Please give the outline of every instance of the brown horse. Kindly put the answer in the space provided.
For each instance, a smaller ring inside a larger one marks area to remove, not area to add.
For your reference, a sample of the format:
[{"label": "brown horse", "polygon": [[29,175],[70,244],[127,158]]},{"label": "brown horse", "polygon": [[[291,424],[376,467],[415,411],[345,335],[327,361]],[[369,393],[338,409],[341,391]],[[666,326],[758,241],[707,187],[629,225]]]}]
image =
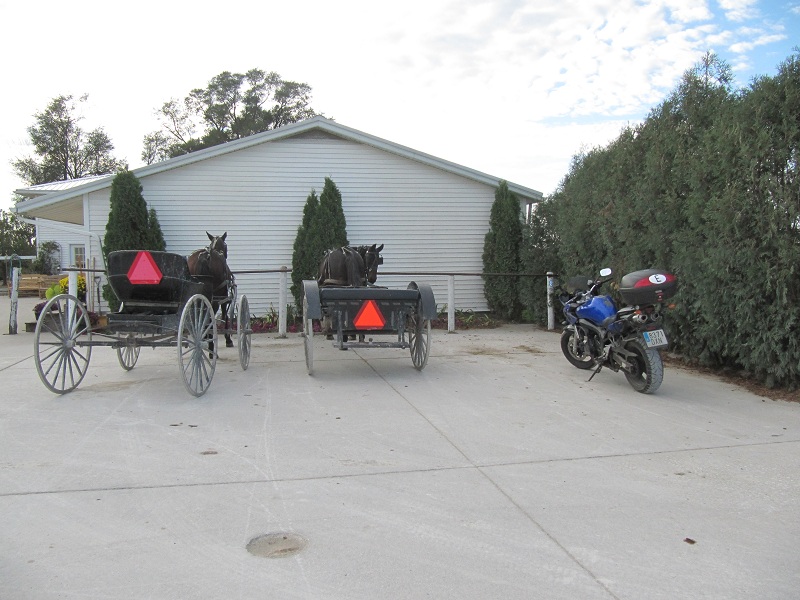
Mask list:
[{"label": "brown horse", "polygon": [[[206,232],[210,242],[209,246],[195,251],[187,257],[188,268],[191,275],[210,279],[209,289],[211,305],[215,315],[220,308],[226,324],[226,329],[230,330],[230,319],[229,310],[232,298],[231,292],[235,289],[234,277],[227,265],[227,246],[226,241],[227,231],[220,236],[214,236]],[[234,347],[230,334],[225,333],[226,347]]]},{"label": "brown horse", "polygon": [[327,251],[320,264],[317,281],[319,286],[338,286],[361,287],[375,284],[377,277],[377,269],[384,259],[379,255],[385,245],[374,245],[368,246],[364,245],[355,247],[347,246]]}]

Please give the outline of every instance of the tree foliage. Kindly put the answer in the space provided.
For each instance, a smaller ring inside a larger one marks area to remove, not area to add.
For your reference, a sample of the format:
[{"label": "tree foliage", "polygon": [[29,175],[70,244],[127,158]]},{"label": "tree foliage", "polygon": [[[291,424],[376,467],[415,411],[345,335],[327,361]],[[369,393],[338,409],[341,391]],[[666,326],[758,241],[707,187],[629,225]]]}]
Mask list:
[{"label": "tree foliage", "polygon": [[[110,210],[103,240],[103,252],[107,259],[109,252],[120,250],[145,250],[164,251],[166,247],[160,225],[154,208],[149,210],[143,195],[143,188],[138,178],[130,171],[125,170],[116,175],[112,181],[110,197]],[[107,283],[102,294],[113,310],[117,310],[118,300]]]},{"label": "tree foliage", "polygon": [[[125,163],[113,157],[114,146],[102,127],[86,133],[79,124],[83,117],[76,115],[76,106],[72,96],[61,95],[53,99],[44,111],[35,114],[35,123],[27,129],[35,153],[34,157],[24,157],[13,161],[12,165],[16,174],[30,185],[112,173],[123,167]],[[85,102],[89,96],[84,95],[77,101]]]},{"label": "tree foliage", "polygon": [[293,248],[292,267],[292,281],[291,292],[295,300],[295,306],[302,306],[303,290],[302,281],[316,278],[320,261],[319,257],[313,255],[310,245],[311,226],[316,212],[319,206],[319,200],[313,188],[306,201],[303,211],[303,216],[301,224],[298,229]]},{"label": "tree foliage", "polygon": [[61,247],[58,243],[52,240],[48,240],[40,243],[37,255],[31,264],[31,272],[49,275],[54,275],[59,274],[61,269],[60,258]]},{"label": "tree foliage", "polygon": [[[30,256],[36,253],[35,236],[35,227],[24,222],[16,214],[0,209],[0,256],[10,256],[15,254],[19,256]],[[0,259],[0,277],[5,282],[7,277],[6,268],[6,261]]]},{"label": "tree foliage", "polygon": [[327,250],[344,246],[349,244],[347,233],[346,218],[344,213],[341,193],[336,185],[330,177],[326,177],[320,199],[319,209],[315,212],[311,223],[312,241],[316,246],[316,255],[320,257]]},{"label": "tree foliage", "polygon": [[638,126],[627,128],[606,148],[597,148],[577,157],[556,193],[546,203],[547,231],[528,239],[529,253],[549,239],[557,240],[561,272],[567,276],[611,266],[618,276],[634,270],[656,266],[676,273],[680,284],[677,308],[669,313],[666,324],[673,348],[701,364],[744,369],[771,385],[800,386],[800,178],[800,54],[795,54],[782,63],[775,77],[759,77],[743,90],[732,90],[730,68],[713,54],[707,54],[695,68],[687,72],[673,93]]},{"label": "tree foliage", "polygon": [[349,245],[346,229],[346,220],[343,208],[341,194],[336,185],[330,177],[326,177],[323,189],[318,201],[314,189],[308,197],[303,212],[303,220],[298,230],[294,245],[292,281],[292,292],[298,307],[302,301],[302,279],[317,279],[320,263],[326,250]]},{"label": "tree foliage", "polygon": [[557,273],[561,272],[558,236],[553,225],[554,202],[544,201],[536,205],[523,229],[523,238],[520,250],[522,269],[527,275],[519,279],[521,301],[526,308],[525,320],[547,323],[546,289],[539,275],[549,272]]},{"label": "tree foliage", "polygon": [[22,256],[28,256],[35,254],[35,230],[34,226],[22,221],[16,214],[0,209],[0,256],[8,256],[15,254]]},{"label": "tree foliage", "polygon": [[520,265],[520,250],[522,242],[522,215],[520,201],[509,189],[506,181],[501,181],[495,193],[495,200],[491,208],[489,230],[485,236],[483,253],[484,281],[485,296],[490,309],[503,318],[518,319],[521,314],[520,287],[518,278],[505,276],[492,276],[487,273],[499,273],[518,272]]},{"label": "tree foliage", "polygon": [[278,73],[252,69],[244,73],[223,72],[211,79],[205,88],[194,88],[182,101],[172,99],[164,103],[157,112],[161,122],[161,129],[145,136],[142,159],[147,164],[245,137],[315,116],[315,112],[310,106],[311,88],[308,84],[283,80]]}]

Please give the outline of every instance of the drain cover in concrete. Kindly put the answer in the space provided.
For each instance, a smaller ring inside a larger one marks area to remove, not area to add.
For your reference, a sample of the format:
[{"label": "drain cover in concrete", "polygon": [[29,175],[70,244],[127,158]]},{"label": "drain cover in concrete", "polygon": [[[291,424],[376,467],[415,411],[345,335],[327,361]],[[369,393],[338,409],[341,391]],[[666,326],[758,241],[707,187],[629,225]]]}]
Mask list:
[{"label": "drain cover in concrete", "polygon": [[268,558],[279,558],[293,555],[303,550],[307,544],[307,540],[298,534],[290,533],[273,533],[254,537],[246,546],[247,551],[256,556]]}]

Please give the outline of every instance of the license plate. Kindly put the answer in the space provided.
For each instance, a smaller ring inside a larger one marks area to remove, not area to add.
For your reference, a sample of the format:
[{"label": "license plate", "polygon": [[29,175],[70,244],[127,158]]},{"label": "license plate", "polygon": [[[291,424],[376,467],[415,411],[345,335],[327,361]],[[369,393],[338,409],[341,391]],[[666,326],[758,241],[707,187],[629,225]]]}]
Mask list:
[{"label": "license plate", "polygon": [[650,348],[658,348],[668,346],[668,341],[663,329],[657,329],[659,330],[646,331],[642,333],[646,345]]}]

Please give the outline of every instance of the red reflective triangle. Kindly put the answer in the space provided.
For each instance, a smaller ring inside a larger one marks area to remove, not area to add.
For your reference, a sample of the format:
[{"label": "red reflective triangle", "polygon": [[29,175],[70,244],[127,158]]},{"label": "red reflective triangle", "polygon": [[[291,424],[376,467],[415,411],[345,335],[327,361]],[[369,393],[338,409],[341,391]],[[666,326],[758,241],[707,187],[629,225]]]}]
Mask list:
[{"label": "red reflective triangle", "polygon": [[137,285],[140,284],[159,284],[163,276],[149,251],[140,251],[134,260],[127,274],[130,283]]},{"label": "red reflective triangle", "polygon": [[385,324],[385,320],[377,304],[374,300],[367,300],[362,305],[353,322],[354,326],[358,329],[382,329]]}]

